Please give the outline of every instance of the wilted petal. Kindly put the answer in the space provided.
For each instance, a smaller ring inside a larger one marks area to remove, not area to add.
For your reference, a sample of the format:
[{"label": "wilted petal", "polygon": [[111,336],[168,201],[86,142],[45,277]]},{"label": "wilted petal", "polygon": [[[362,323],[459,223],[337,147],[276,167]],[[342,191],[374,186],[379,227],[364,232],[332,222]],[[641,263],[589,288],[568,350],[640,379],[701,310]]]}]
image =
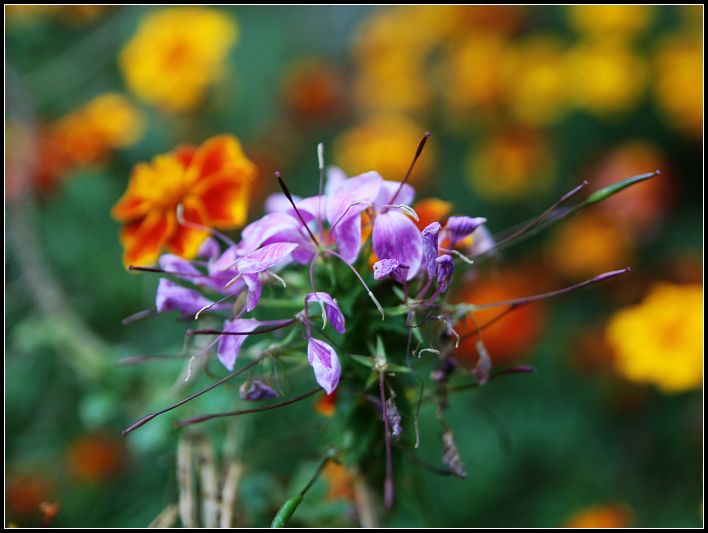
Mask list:
[{"label": "wilted petal", "polygon": [[407,278],[409,280],[416,276],[420,266],[422,257],[422,242],[421,233],[413,222],[401,212],[390,210],[377,216],[374,223],[373,234],[373,247],[376,254],[379,258],[396,259],[401,264],[409,267]]},{"label": "wilted petal", "polygon": [[349,218],[358,215],[370,205],[374,202],[379,192],[382,180],[381,176],[375,172],[371,171],[343,181],[327,198],[326,215],[331,226],[343,222]]},{"label": "wilted petal", "polygon": [[262,272],[272,267],[287,258],[290,254],[297,246],[297,244],[291,243],[272,243],[264,246],[239,259],[237,263],[237,268],[240,273],[247,274]]},{"label": "wilted petal", "polygon": [[381,280],[390,277],[394,279],[397,282],[402,284],[406,279],[408,270],[408,267],[400,264],[398,260],[394,259],[383,259],[376,262],[373,266],[374,279]]},{"label": "wilted petal", "polygon": [[340,363],[337,355],[335,351],[331,346],[324,342],[310,337],[308,340],[308,359],[310,364],[313,368],[317,382],[325,391],[329,395],[335,390],[339,382],[341,371]]},{"label": "wilted petal", "polygon": [[345,332],[345,318],[336,301],[331,295],[325,292],[311,292],[306,297],[306,302],[321,302],[324,306],[328,321],[332,324],[335,330],[342,334]]},{"label": "wilted petal", "polygon": [[438,256],[438,237],[441,230],[441,225],[437,222],[433,222],[426,226],[422,232],[423,259],[425,264],[428,275],[431,280],[435,277],[436,267],[435,261]]},{"label": "wilted petal", "polygon": [[242,274],[241,278],[242,278],[248,290],[246,306],[246,311],[250,312],[256,307],[261,295],[262,289],[258,273],[254,274]]},{"label": "wilted petal", "polygon": [[344,260],[348,263],[353,263],[358,257],[361,246],[361,216],[348,217],[337,225],[333,232],[338,251]]},{"label": "wilted petal", "polygon": [[454,261],[451,256],[446,254],[437,258],[435,262],[437,265],[437,278],[438,288],[441,293],[446,292],[452,277],[454,270]]},{"label": "wilted petal", "polygon": [[386,400],[386,415],[388,419],[391,434],[394,438],[398,439],[402,432],[402,427],[401,422],[402,418],[399,412],[395,403],[394,399],[391,397]]},{"label": "wilted petal", "polygon": [[487,252],[493,249],[496,243],[491,233],[485,225],[482,225],[477,228],[474,235],[472,244],[468,251],[468,255],[473,257]]},{"label": "wilted petal", "polygon": [[[217,352],[219,359],[228,371],[232,371],[234,367],[237,357],[242,345],[248,337],[248,335],[223,335],[219,340]],[[223,330],[229,332],[238,332],[249,333],[255,330],[260,325],[259,321],[252,319],[235,319],[225,321]]]},{"label": "wilted petal", "polygon": [[477,228],[486,222],[486,218],[480,217],[457,216],[449,217],[445,228],[449,235],[453,245],[458,241],[463,239],[474,232]]},{"label": "wilted petal", "polygon": [[276,390],[259,380],[250,381],[244,382],[239,389],[239,394],[242,399],[249,401],[259,401],[279,397],[280,395]]},{"label": "wilted petal", "polygon": [[167,279],[162,278],[159,282],[156,294],[156,308],[158,312],[178,311],[186,317],[192,317],[201,309],[214,303],[202,295],[198,291],[184,287]]}]

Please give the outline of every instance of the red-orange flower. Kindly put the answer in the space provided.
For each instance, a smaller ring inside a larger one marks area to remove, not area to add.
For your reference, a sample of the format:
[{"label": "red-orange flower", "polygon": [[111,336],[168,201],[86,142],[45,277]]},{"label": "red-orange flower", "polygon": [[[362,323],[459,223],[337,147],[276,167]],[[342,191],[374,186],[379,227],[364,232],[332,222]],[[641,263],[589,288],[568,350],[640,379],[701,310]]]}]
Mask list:
[{"label": "red-orange flower", "polygon": [[[170,153],[156,156],[151,163],[141,163],[134,168],[126,191],[113,208],[111,216],[124,223],[120,238],[124,251],[124,264],[129,265],[149,265],[155,262],[163,248],[186,258],[195,256],[207,233],[193,225],[222,229],[236,229],[246,222],[250,186],[256,174],[256,167],[244,154],[238,139],[230,135],[222,135],[207,140],[199,147],[183,146]],[[188,224],[179,224],[176,208],[181,205],[184,219]]]}]

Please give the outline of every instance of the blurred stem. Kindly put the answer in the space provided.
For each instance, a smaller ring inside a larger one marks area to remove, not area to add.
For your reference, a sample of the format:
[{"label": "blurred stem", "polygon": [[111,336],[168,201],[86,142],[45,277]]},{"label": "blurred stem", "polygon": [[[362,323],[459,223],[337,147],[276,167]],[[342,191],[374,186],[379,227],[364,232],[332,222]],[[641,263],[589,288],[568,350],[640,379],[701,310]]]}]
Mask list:
[{"label": "blurred stem", "polygon": [[380,502],[375,490],[371,488],[364,474],[358,469],[353,476],[353,488],[355,500],[355,504],[359,520],[360,526],[364,528],[380,528],[382,512]]},{"label": "blurred stem", "polygon": [[[23,282],[35,306],[59,336],[60,352],[74,369],[79,377],[88,382],[97,382],[112,369],[105,355],[109,350],[108,346],[88,328],[78,315],[66,303],[69,299],[65,296],[42,254],[41,239],[36,228],[37,213],[32,194],[32,161],[13,161],[11,170],[16,177],[18,185],[15,197],[8,205],[8,235]],[[23,142],[28,148],[27,153],[37,153],[32,148],[36,143],[36,130],[33,106],[26,96],[30,93],[13,67],[7,63],[6,98],[11,117],[26,125]]]}]

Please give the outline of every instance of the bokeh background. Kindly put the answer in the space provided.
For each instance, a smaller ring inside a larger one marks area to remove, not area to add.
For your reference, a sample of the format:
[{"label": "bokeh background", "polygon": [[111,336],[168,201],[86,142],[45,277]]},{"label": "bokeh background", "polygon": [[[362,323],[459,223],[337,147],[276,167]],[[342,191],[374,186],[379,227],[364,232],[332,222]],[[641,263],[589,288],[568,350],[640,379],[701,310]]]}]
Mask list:
[{"label": "bokeh background", "polygon": [[[181,385],[182,361],[167,360],[135,366],[117,366],[119,359],[138,354],[179,353],[185,327],[164,316],[123,327],[120,319],[150,306],[157,279],[126,273],[110,208],[124,191],[132,166],[157,154],[225,132],[237,135],[260,170],[249,212],[257,217],[264,197],[275,189],[272,171],[281,170],[295,191],[316,191],[316,142],[325,142],[326,159],[352,174],[376,168],[387,179],[401,179],[423,130],[433,134],[413,178],[420,196],[441,199],[428,208],[486,217],[496,233],[536,215],[585,178],[592,190],[622,178],[660,168],[662,174],[510,250],[459,291],[460,298],[488,302],[558,288],[609,270],[631,265],[632,275],[522,310],[487,331],[485,341],[496,364],[534,364],[536,374],[512,377],[478,391],[461,393],[451,405],[449,418],[470,476],[465,480],[441,478],[412,464],[404,465],[398,504],[385,523],[400,526],[699,526],[702,522],[702,375],[703,7],[268,7],[147,9],[91,6],[10,6],[6,8],[6,360],[6,521],[15,525],[145,526],[176,498],[175,457],[178,432],[164,416],[124,439],[119,431],[139,417],[196,389]],[[317,434],[328,414],[307,404],[271,417],[266,413],[240,422],[238,524],[263,526],[312,469],[321,447]],[[293,525],[345,526],[353,519],[346,472],[332,471],[319,481],[293,519]],[[181,415],[230,406],[236,390],[225,388],[197,401]],[[438,465],[437,430],[428,411],[420,455]],[[219,448],[224,428],[216,424],[207,430]],[[459,358],[474,357],[474,346],[463,346]],[[280,417],[292,428],[283,433]]]}]

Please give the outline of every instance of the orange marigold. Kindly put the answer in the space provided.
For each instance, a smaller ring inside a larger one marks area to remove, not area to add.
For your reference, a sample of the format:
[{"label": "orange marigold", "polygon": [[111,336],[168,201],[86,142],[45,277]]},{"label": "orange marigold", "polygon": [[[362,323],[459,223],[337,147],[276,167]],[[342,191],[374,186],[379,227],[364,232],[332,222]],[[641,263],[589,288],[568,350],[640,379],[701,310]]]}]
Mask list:
[{"label": "orange marigold", "polygon": [[[200,147],[182,146],[170,153],[156,156],[151,163],[140,163],[134,168],[126,191],[112,209],[112,217],[124,223],[120,237],[124,250],[124,265],[149,265],[155,262],[163,248],[186,258],[194,257],[208,233],[199,227],[234,229],[241,226],[246,222],[250,186],[256,175],[256,167],[245,155],[238,139],[230,135],[221,135],[207,140]],[[177,209],[181,204],[185,223],[181,224],[177,216]]]}]

